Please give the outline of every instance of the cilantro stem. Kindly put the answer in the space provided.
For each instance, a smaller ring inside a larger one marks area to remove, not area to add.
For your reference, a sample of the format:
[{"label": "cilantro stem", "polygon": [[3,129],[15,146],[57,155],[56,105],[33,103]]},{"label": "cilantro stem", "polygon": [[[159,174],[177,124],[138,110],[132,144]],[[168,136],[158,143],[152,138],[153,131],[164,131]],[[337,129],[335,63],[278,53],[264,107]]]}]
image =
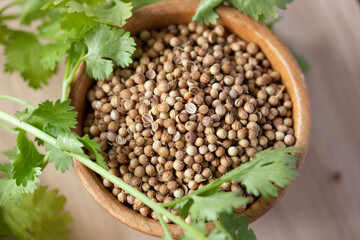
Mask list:
[{"label": "cilantro stem", "polygon": [[35,127],[25,122],[22,122],[15,117],[12,116],[0,110],[0,119],[1,119],[17,127],[26,131],[48,143],[54,146],[56,146],[57,142],[56,139],[46,133]]},{"label": "cilantro stem", "polygon": [[35,108],[36,106],[30,103],[12,96],[4,95],[0,94],[0,99],[9,100],[23,105],[27,107],[33,107]]},{"label": "cilantro stem", "polygon": [[10,15],[5,15],[1,16],[1,20],[8,20],[17,19],[22,15],[18,14],[8,14]]},{"label": "cilantro stem", "polygon": [[[62,93],[62,101],[67,100],[68,98],[68,94],[70,85],[73,80],[74,76],[83,59],[83,55],[84,55],[86,49],[85,44],[83,47],[79,58],[75,64],[68,77],[66,73],[64,76],[67,77],[63,82]],[[65,72],[69,70],[69,67],[70,61],[67,60],[66,63],[66,67]],[[68,58],[69,60],[69,57]]]},{"label": "cilantro stem", "polygon": [[1,122],[0,123],[0,127],[4,129],[13,134],[17,135],[18,134],[18,130],[17,132],[15,129],[13,129]]},{"label": "cilantro stem", "polygon": [[66,65],[64,75],[63,81],[64,83],[69,76],[71,65],[71,60],[69,55],[66,59]]},{"label": "cilantro stem", "polygon": [[6,5],[1,9],[0,10],[0,14],[1,14],[7,9],[19,3],[17,1],[13,1],[15,2],[12,2]]},{"label": "cilantro stem", "polygon": [[[197,239],[202,240],[206,240],[206,236],[190,225],[188,224],[179,217],[171,213],[166,209],[159,204],[154,202],[144,194],[137,190],[132,187],[119,178],[109,172],[91,160],[87,157],[76,153],[63,151],[64,152],[73,158],[77,160],[92,170],[105,178],[136,198],[137,198],[146,205],[156,212],[165,216],[170,220],[181,227],[186,231],[191,232]],[[24,130],[50,144],[55,147],[59,149],[57,145],[57,140],[53,137],[44,132],[37,128],[25,122],[21,122],[16,118],[0,110],[0,119],[1,119],[15,126]]]},{"label": "cilantro stem", "polygon": [[160,215],[162,214],[156,213],[160,223],[164,231],[165,239],[168,240],[173,240],[173,238],[167,226],[162,217],[164,216]]}]

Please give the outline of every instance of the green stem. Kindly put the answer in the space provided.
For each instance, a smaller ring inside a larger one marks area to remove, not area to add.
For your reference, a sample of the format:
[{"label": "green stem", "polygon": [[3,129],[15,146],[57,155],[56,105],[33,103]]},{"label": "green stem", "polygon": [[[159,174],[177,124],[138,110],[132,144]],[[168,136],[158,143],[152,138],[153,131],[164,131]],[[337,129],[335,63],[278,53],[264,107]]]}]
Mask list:
[{"label": "green stem", "polygon": [[66,65],[64,75],[63,81],[64,83],[69,76],[71,65],[71,60],[69,56],[66,58]]},{"label": "green stem", "polygon": [[[181,227],[186,231],[191,232],[198,239],[202,240],[206,240],[206,236],[190,225],[185,222],[179,217],[171,213],[159,204],[154,202],[144,194],[137,190],[132,187],[119,178],[115,176],[92,161],[86,156],[71,152],[64,152],[66,153],[86,166],[95,172],[102,176],[139,200],[156,212],[165,216],[170,220]],[[16,118],[0,110],[0,119],[1,119],[22,129],[39,138],[57,148],[59,148],[57,145],[57,141],[55,138],[25,122],[21,122]]]},{"label": "green stem", "polygon": [[13,129],[6,125],[1,122],[0,123],[0,127],[4,129],[13,134],[17,135],[18,134],[18,130],[17,132],[15,129]]},{"label": "green stem", "polygon": [[0,10],[0,15],[7,9],[19,3],[16,1],[14,1],[6,5],[1,9]]},{"label": "green stem", "polygon": [[162,214],[156,213],[160,223],[164,231],[165,235],[165,239],[168,240],[173,240],[173,238],[170,232],[170,231],[167,226],[162,217],[164,216],[160,215]]},{"label": "green stem", "polygon": [[[73,80],[74,76],[83,59],[83,55],[84,55],[86,49],[85,45],[84,45],[81,52],[79,59],[78,59],[68,77],[66,73],[65,76],[67,76],[67,78],[63,80],[62,95],[62,101],[67,100],[68,98],[68,94],[70,85]],[[69,71],[70,68],[69,67],[70,62],[68,59],[66,63],[66,67],[65,71]],[[69,60],[69,55],[68,58]]]},{"label": "green stem", "polygon": [[16,118],[0,110],[0,119],[1,119],[25,131],[30,133],[35,136],[52,145],[56,147],[57,143],[56,139],[46,133],[35,127],[25,122],[21,122]]},{"label": "green stem", "polygon": [[9,100],[23,105],[27,107],[33,107],[35,108],[36,106],[28,102],[22,100],[15,97],[10,96],[6,95],[4,95],[0,94],[0,99]]},{"label": "green stem", "polygon": [[11,14],[7,15],[4,15],[0,17],[0,20],[8,20],[17,19],[22,15],[18,14]]}]

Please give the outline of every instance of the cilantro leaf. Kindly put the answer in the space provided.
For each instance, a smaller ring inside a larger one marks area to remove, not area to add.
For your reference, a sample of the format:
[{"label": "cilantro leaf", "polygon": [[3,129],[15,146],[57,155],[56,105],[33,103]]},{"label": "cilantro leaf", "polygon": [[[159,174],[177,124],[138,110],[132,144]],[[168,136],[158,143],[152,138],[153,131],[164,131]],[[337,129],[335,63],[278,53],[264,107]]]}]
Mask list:
[{"label": "cilantro leaf", "polygon": [[[190,200],[185,203],[180,201],[179,205],[175,205],[173,209],[179,209],[182,216],[187,215],[187,211],[195,220],[199,218],[208,221],[217,221],[219,212],[229,212],[229,213],[233,212],[233,208],[247,203],[247,199],[241,195],[240,197],[238,193],[232,192],[217,192],[209,196],[192,195]],[[204,208],[204,206],[212,206],[208,208]]]},{"label": "cilantro leaf", "polygon": [[94,28],[89,31],[85,36],[85,43],[88,48],[88,52],[84,58],[87,64],[86,72],[90,76],[97,80],[104,79],[109,76],[113,70],[113,65],[112,60],[122,67],[126,66],[132,62],[131,56],[135,50],[135,44],[134,39],[130,37],[130,33],[128,32],[124,33],[124,29],[112,29],[108,26],[104,24],[97,24]]},{"label": "cilantro leaf", "polygon": [[5,45],[5,50],[4,52],[6,56],[5,71],[12,73],[15,71],[19,72],[24,80],[24,81],[28,81],[28,85],[36,89],[40,88],[42,84],[47,84],[47,80],[55,71],[46,68],[39,63],[44,53],[44,46],[40,43],[35,35],[31,33],[16,31],[17,32],[12,32]]},{"label": "cilantro leaf", "polygon": [[[247,199],[244,197],[238,195],[240,194],[233,192],[216,192],[215,194],[203,197],[204,196],[192,196],[193,201],[194,201],[189,210],[190,215],[194,218],[197,219],[197,218],[204,219],[207,221],[216,221],[218,217],[218,213],[222,212],[226,212],[230,213],[233,212],[233,208],[247,203]],[[204,206],[212,206],[208,208],[204,208]]]},{"label": "cilantro leaf", "polygon": [[11,174],[12,172],[12,178],[16,179],[16,184],[26,186],[28,181],[33,181],[37,175],[41,174],[41,165],[44,159],[44,155],[40,154],[37,150],[32,141],[27,138],[25,131],[20,129],[17,139],[18,153],[16,159],[12,164],[13,168]]},{"label": "cilantro leaf", "polygon": [[96,23],[93,16],[87,16],[85,12],[79,12],[69,13],[65,11],[59,15],[62,19],[60,22],[60,26],[62,30],[64,30],[68,33],[68,37],[74,40],[81,40],[89,29],[90,29],[95,26]]},{"label": "cilantro leaf", "polygon": [[[201,234],[205,235],[205,221],[201,220],[197,221],[193,221],[189,224],[193,227],[199,231],[197,232],[203,233]],[[197,239],[197,236],[192,234],[191,232],[187,231],[186,230],[182,236],[181,235],[181,240],[192,240]]]},{"label": "cilantro leaf", "polygon": [[246,187],[247,192],[251,193],[258,197],[261,193],[264,197],[268,197],[269,194],[276,197],[278,196],[277,188],[272,184],[275,183],[278,187],[283,187],[290,184],[290,180],[292,180],[299,175],[296,169],[296,158],[288,153],[298,152],[296,147],[287,147],[283,146],[275,149],[267,149],[256,154],[253,160],[248,162],[233,170],[219,179],[219,181],[237,181],[243,183]]},{"label": "cilantro leaf", "polygon": [[[2,163],[4,164],[0,164],[0,177],[2,177],[6,179],[11,179],[11,171],[12,167],[11,163]],[[15,154],[15,158],[16,160],[16,156]]]},{"label": "cilantro leaf", "polygon": [[232,6],[236,8],[240,11],[242,11],[246,14],[249,15],[255,19],[259,19],[259,16],[263,15],[265,18],[270,17],[277,18],[278,14],[275,7],[277,7],[281,9],[286,9],[286,5],[294,1],[292,0],[273,0],[269,1],[259,0],[227,0],[228,3]]},{"label": "cilantro leaf", "polygon": [[55,43],[46,44],[44,47],[44,53],[40,61],[43,67],[44,67],[53,71],[56,69],[57,63],[61,62],[64,56],[67,49],[68,49],[68,44],[65,42],[64,44],[65,39],[61,39],[63,40]]},{"label": "cilantro leaf", "polygon": [[74,110],[73,112],[74,107],[70,105],[72,101],[66,100],[62,102],[58,99],[54,104],[47,100],[39,105],[37,108],[29,107],[21,112],[17,112],[16,115],[21,121],[25,121],[55,137],[56,137],[60,131],[66,131],[70,132],[70,128],[74,128],[77,122],[76,118],[77,114]]},{"label": "cilantro leaf", "polygon": [[198,22],[198,24],[202,24],[204,23],[207,25],[212,24],[216,24],[217,20],[219,16],[218,15],[214,10],[216,7],[224,2],[224,0],[201,0],[197,10],[192,20]]},{"label": "cilantro leaf", "polygon": [[22,205],[15,206],[12,201],[7,203],[7,204],[0,208],[0,223],[2,223],[4,229],[0,228],[0,234],[14,237],[17,239],[49,239],[60,240],[69,239],[70,230],[68,226],[72,221],[70,214],[64,210],[64,207],[66,200],[64,196],[58,196],[58,190],[46,191],[48,187],[41,187],[32,194],[22,196]]},{"label": "cilantro leaf", "polygon": [[132,10],[134,11],[138,9],[147,5],[159,2],[166,1],[168,0],[131,0],[133,9]]},{"label": "cilantro leaf", "polygon": [[55,167],[58,171],[59,168],[63,173],[67,170],[69,169],[69,165],[73,166],[73,162],[72,159],[69,155],[58,149],[49,144],[46,143],[45,145],[47,153],[45,157],[49,162],[51,162],[55,161]]},{"label": "cilantro leaf", "polygon": [[76,117],[77,113],[73,111],[74,107],[70,105],[72,101],[68,100],[63,101],[57,100],[54,104],[47,100],[39,105],[38,108],[33,111],[32,116],[39,117],[43,121],[45,126],[52,126],[66,131],[70,129],[70,128],[74,128],[77,123]]},{"label": "cilantro leaf", "polygon": [[44,18],[48,15],[43,11],[42,12],[41,7],[48,2],[50,1],[48,0],[38,0],[34,1],[22,0],[17,0],[16,3],[21,6],[22,10],[20,14],[20,20],[21,24],[30,25],[32,21],[38,19]]},{"label": "cilantro leaf", "polygon": [[79,141],[83,144],[85,148],[91,152],[95,157],[95,159],[98,165],[105,169],[108,169],[107,165],[103,158],[101,154],[102,152],[100,148],[100,145],[95,142],[94,140],[90,139],[88,135],[87,134],[80,138],[79,137]]},{"label": "cilantro leaf", "polygon": [[72,152],[80,154],[84,154],[81,148],[83,147],[83,144],[79,141],[74,133],[70,132],[60,132],[57,138],[57,143],[60,149],[64,151]]},{"label": "cilantro leaf", "polygon": [[131,3],[125,3],[119,0],[113,0],[112,3],[106,5],[100,8],[94,8],[92,9],[92,13],[97,17],[96,20],[97,21],[104,23],[121,27],[125,24],[126,20],[132,16],[132,7]]},{"label": "cilantro leaf", "polygon": [[192,198],[188,199],[181,201],[173,206],[174,210],[179,210],[179,215],[185,218],[188,216],[189,212],[189,210],[192,204],[193,204],[193,200],[191,199]]},{"label": "cilantro leaf", "polygon": [[[16,159],[17,153],[17,149],[16,147],[11,150],[9,150],[1,151],[0,154],[1,154],[7,157],[12,161],[15,161]],[[1,172],[1,168],[0,170]]]},{"label": "cilantro leaf", "polygon": [[[6,25],[0,25],[0,44],[4,44],[6,43],[8,38],[12,32],[12,31],[5,26]],[[0,19],[1,21],[1,17]]]},{"label": "cilantro leaf", "polygon": [[252,229],[249,229],[249,218],[248,216],[244,216],[236,217],[236,213],[232,212],[233,213],[227,213],[223,212],[219,214],[219,219],[222,227],[231,235],[233,239],[242,240],[256,240],[256,237]]},{"label": "cilantro leaf", "polygon": [[12,167],[13,166],[9,163],[3,163],[5,164],[0,164],[0,206],[2,206],[6,204],[9,200],[13,200],[14,204],[18,204],[21,202],[21,198],[22,194],[26,194],[33,193],[36,188],[36,183],[38,183],[41,181],[37,177],[41,172],[37,171],[35,175],[34,180],[30,181],[27,181],[27,183],[25,187],[22,185],[18,186],[15,179],[12,179],[11,173]]}]

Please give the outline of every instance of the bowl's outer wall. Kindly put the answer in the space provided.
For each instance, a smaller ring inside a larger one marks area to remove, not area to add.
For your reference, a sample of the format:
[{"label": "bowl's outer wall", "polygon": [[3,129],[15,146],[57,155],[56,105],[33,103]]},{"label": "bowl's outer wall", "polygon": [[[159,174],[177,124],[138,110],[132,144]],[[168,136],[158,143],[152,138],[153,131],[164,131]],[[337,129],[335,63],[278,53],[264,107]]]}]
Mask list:
[{"label": "bowl's outer wall", "polygon": [[[216,10],[220,17],[217,21],[222,25],[226,26],[229,31],[236,34],[246,41],[257,43],[271,63],[273,69],[279,72],[293,103],[293,111],[294,129],[296,140],[296,146],[300,148],[301,153],[297,155],[297,170],[300,171],[304,162],[309,145],[311,128],[311,114],[309,98],[303,75],[291,53],[277,37],[266,27],[260,23],[234,9],[226,7],[218,7]],[[92,171],[77,161],[74,161],[74,168],[80,180],[86,189],[95,200],[109,213],[114,217],[123,223],[133,228],[145,233],[156,236],[163,236],[163,231],[158,221],[144,217],[127,206],[120,203],[102,184],[98,176]],[[173,24],[185,24],[190,22],[197,9],[198,3],[194,4],[194,0],[174,0],[176,1],[163,2],[147,6],[134,12],[132,18],[128,20],[125,28],[133,34],[137,33],[144,29],[154,29],[163,27]],[[70,96],[78,114],[78,124],[76,130],[77,134],[81,135],[82,124],[87,108],[86,94],[88,90],[93,84],[93,80],[86,75],[86,66],[83,62],[76,73],[74,82],[71,87]],[[285,193],[285,189],[280,189],[279,198],[271,197],[267,198],[261,197],[245,211],[242,215],[249,215],[250,221],[253,222],[269,210],[280,198]],[[169,227],[175,238],[179,238],[182,233],[182,229],[176,225],[169,223]],[[208,224],[208,228],[213,227]]]}]

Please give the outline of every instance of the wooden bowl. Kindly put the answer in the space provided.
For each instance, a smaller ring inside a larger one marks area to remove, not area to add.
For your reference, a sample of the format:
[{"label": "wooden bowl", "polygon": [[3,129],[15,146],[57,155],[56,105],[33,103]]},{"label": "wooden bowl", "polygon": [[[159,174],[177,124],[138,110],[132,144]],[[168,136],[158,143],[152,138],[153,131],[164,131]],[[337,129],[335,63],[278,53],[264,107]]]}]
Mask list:
[{"label": "wooden bowl", "polygon": [[[285,85],[293,103],[293,109],[294,131],[296,139],[296,146],[301,149],[301,154],[297,154],[297,170],[300,171],[305,159],[309,144],[311,121],[310,103],[307,90],[302,73],[299,68],[297,63],[289,51],[279,39],[266,27],[259,22],[229,7],[218,7],[216,10],[219,15],[218,23],[222,24],[231,32],[236,34],[246,41],[257,43],[270,62],[274,70],[278,71],[281,75],[283,84]],[[120,203],[102,184],[98,175],[77,161],[74,161],[74,168],[81,182],[92,197],[109,213],[114,217],[123,223],[135,229],[150,235],[159,236],[164,234],[159,222],[152,219],[144,217],[127,206]],[[191,0],[174,0],[150,5],[135,11],[132,17],[127,23],[125,27],[131,34],[135,34],[144,29],[154,29],[164,27],[171,24],[184,24],[190,22],[197,9],[198,2]],[[71,87],[70,96],[78,114],[78,124],[76,130],[77,134],[81,135],[82,125],[87,108],[86,93],[93,83],[93,80],[88,77],[85,72],[86,65],[83,63],[77,71],[74,84]],[[285,192],[285,189],[280,189],[280,197],[276,198],[272,197],[267,198],[261,197],[254,202],[243,214],[249,216],[251,223],[270,210]],[[173,224],[168,225],[175,238],[179,238],[183,232],[181,228]]]}]

